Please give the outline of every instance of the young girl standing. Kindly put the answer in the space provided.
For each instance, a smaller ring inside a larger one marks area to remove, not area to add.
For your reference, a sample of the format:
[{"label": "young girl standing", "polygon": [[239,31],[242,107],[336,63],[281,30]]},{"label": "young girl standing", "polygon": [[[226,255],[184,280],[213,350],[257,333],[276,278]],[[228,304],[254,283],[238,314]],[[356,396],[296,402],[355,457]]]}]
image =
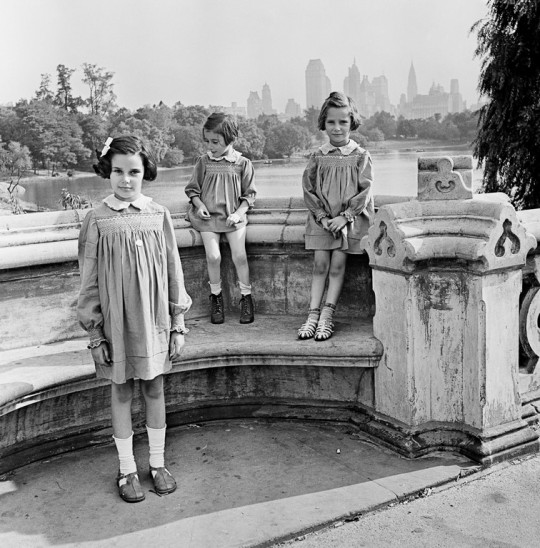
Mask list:
[{"label": "young girl standing", "polygon": [[193,227],[201,233],[206,255],[210,289],[211,323],[220,324],[224,322],[224,306],[220,271],[221,257],[219,245],[221,233],[225,234],[231,250],[232,259],[235,266],[241,295],[240,304],[240,323],[250,323],[254,321],[254,314],[248,263],[245,245],[247,218],[246,212],[253,206],[256,193],[254,182],[254,171],[252,163],[233,148],[233,144],[238,135],[237,125],[232,117],[223,113],[213,113],[206,121],[203,127],[203,138],[208,147],[208,152],[197,160],[193,175],[185,190],[191,204],[188,217]]},{"label": "young girl standing", "polygon": [[[318,120],[318,127],[327,133],[329,141],[312,154],[303,175],[304,200],[309,211],[306,227],[305,244],[307,249],[314,250],[314,261],[309,313],[307,320],[298,331],[298,339],[314,338],[318,341],[326,340],[332,336],[334,327],[333,318],[344,280],[347,254],[361,254],[360,240],[366,234],[374,214],[374,203],[372,189],[373,176],[372,161],[369,153],[350,138],[350,133],[360,126],[360,117],[353,100],[342,93],[334,92],[324,101]],[[321,304],[327,281],[326,301],[321,311]]]},{"label": "young girl standing", "polygon": [[131,409],[135,378],[139,378],[146,409],[146,421],[149,444],[149,472],[157,494],[173,493],[177,484],[165,466],[164,455],[166,422],[163,382],[163,374],[171,369],[171,360],[179,355],[184,344],[184,316],[192,302],[185,289],[182,269],[169,211],[141,193],[142,180],[153,181],[157,175],[156,164],[140,140],[132,135],[107,140],[94,168],[97,174],[110,180],[113,192],[97,207],[88,213],[81,228],[79,240],[79,260],[81,275],[81,287],[78,303],[78,317],[81,325],[89,334],[91,351],[98,377],[110,379],[113,436],[119,454],[119,469],[117,484],[120,496],[127,502],[139,502],[145,498],[139,479],[133,453],[133,439]]}]

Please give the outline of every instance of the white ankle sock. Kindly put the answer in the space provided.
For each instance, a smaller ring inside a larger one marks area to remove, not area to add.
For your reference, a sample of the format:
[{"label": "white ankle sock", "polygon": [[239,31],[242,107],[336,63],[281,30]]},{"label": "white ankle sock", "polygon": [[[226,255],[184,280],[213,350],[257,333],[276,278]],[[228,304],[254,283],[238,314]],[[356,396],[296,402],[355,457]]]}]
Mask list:
[{"label": "white ankle sock", "polygon": [[209,282],[211,293],[215,295],[219,295],[222,291],[222,284],[221,279],[219,282],[214,284]]},{"label": "white ankle sock", "polygon": [[154,429],[146,426],[149,442],[149,462],[150,466],[155,468],[164,467],[165,436],[166,430],[166,426],[160,429]]},{"label": "white ankle sock", "polygon": [[133,452],[133,434],[128,438],[124,439],[113,437],[118,452],[120,469],[120,473],[125,475],[130,473],[137,472],[137,468]]},{"label": "white ankle sock", "polygon": [[238,283],[240,290],[241,295],[250,295],[252,291],[251,292],[252,286],[249,284],[245,284],[239,281],[238,282]]}]

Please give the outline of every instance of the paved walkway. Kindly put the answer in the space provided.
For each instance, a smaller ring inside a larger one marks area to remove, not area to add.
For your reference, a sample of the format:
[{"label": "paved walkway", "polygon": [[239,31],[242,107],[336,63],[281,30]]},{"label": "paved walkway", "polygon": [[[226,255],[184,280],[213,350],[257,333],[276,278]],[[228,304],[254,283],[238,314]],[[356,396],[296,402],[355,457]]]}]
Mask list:
[{"label": "paved walkway", "polygon": [[476,470],[474,464],[462,457],[443,453],[415,460],[408,460],[376,445],[349,426],[279,421],[237,420],[216,422],[171,429],[168,436],[168,463],[180,486],[177,492],[162,498],[153,493],[146,473],[147,447],[145,437],[136,439],[136,454],[147,498],[139,504],[127,504],[118,497],[114,480],[117,470],[115,449],[112,445],[75,452],[21,468],[0,480],[0,547],[11,548],[60,546],[109,547],[136,547],[223,548],[239,546],[269,546],[307,531],[318,529],[336,521],[395,503],[403,497],[426,492],[434,486],[453,481]]},{"label": "paved walkway", "polygon": [[356,516],[353,521],[338,521],[327,528],[303,535],[292,541],[277,544],[282,548],[357,548],[361,547],[440,548],[530,548],[540,546],[540,456],[531,457],[500,464],[481,472],[432,490],[429,496],[395,504],[378,511],[360,517]]}]

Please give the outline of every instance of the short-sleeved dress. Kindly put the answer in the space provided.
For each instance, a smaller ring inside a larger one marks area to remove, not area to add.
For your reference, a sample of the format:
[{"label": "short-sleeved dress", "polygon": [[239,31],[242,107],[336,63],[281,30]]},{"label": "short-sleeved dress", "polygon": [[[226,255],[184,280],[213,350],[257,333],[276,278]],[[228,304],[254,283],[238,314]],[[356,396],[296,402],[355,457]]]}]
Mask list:
[{"label": "short-sleeved dress", "polygon": [[[359,242],[366,234],[373,221],[374,209],[374,201],[372,189],[373,177],[372,161],[369,152],[359,146],[355,141],[351,140],[346,146],[334,147],[328,143],[324,145],[311,155],[303,175],[303,186],[304,200],[309,211],[306,225],[305,242],[306,249],[315,250],[331,250],[338,249],[347,253],[356,254],[362,253]],[[320,220],[325,217],[333,218],[343,213],[350,220],[336,239],[331,232],[324,229]]]},{"label": "short-sleeved dress", "polygon": [[85,217],[79,236],[79,263],[81,275],[81,286],[77,310],[80,324],[89,333],[91,341],[107,338],[112,356],[112,366],[96,365],[96,375],[120,384],[131,378],[150,380],[170,370],[169,349],[170,331],[183,327],[184,314],[191,307],[191,299],[185,290],[183,273],[170,214],[166,208],[155,203],[150,197],[142,196],[132,202],[124,202],[111,195]]},{"label": "short-sleeved dress", "polygon": [[228,155],[215,158],[209,152],[198,159],[191,178],[185,189],[186,194],[190,200],[194,197],[199,197],[209,211],[211,218],[206,220],[199,217],[194,206],[188,210],[188,219],[194,228],[201,232],[212,232],[216,233],[233,232],[247,225],[247,215],[243,214],[240,222],[232,226],[227,226],[226,221],[229,215],[236,211],[242,200],[246,201],[250,208],[254,205],[256,190],[254,182],[254,169],[250,160],[244,157],[232,148]]}]

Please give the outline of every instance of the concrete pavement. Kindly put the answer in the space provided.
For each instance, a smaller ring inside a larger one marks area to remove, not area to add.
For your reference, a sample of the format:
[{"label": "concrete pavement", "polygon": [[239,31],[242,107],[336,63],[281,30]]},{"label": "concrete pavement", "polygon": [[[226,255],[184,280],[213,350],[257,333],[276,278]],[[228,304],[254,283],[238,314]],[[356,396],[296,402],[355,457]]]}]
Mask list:
[{"label": "concrete pavement", "polygon": [[168,433],[168,465],[180,485],[176,493],[161,497],[154,494],[146,472],[147,444],[144,435],[136,440],[135,448],[140,474],[147,496],[142,503],[127,504],[118,497],[114,480],[117,470],[116,452],[112,445],[90,448],[26,466],[0,480],[0,546],[10,548],[62,546],[107,547],[148,546],[192,548],[221,548],[245,546],[267,546],[342,519],[379,508],[475,471],[476,467],[468,459],[450,454],[439,454],[415,460],[407,460],[377,445],[349,425],[305,422],[251,420],[216,421],[172,429]]},{"label": "concrete pavement", "polygon": [[432,490],[428,496],[391,505],[373,513],[355,517],[353,522],[341,520],[324,529],[299,536],[296,540],[277,544],[283,548],[357,548],[362,547],[439,548],[532,548],[540,545],[540,456],[535,456],[500,464],[481,472]]}]

